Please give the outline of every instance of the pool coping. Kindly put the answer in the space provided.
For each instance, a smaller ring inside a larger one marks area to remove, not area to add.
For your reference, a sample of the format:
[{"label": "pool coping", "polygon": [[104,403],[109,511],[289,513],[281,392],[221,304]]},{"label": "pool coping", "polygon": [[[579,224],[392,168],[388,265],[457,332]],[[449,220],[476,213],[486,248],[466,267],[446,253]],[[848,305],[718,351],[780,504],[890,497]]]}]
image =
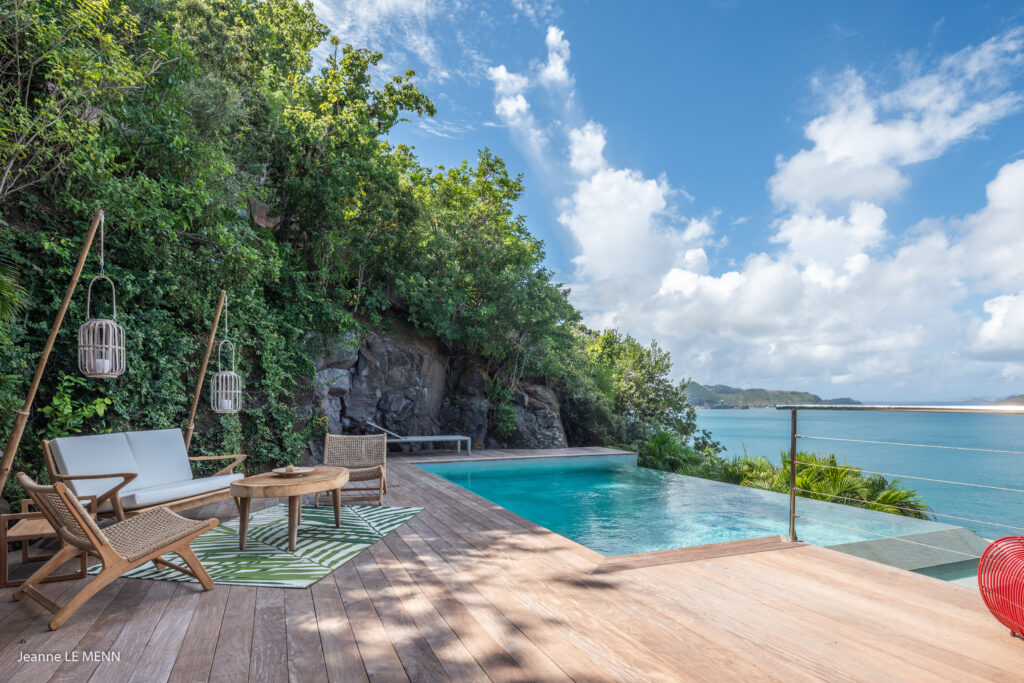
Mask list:
[{"label": "pool coping", "polygon": [[464,452],[447,451],[434,452],[388,453],[387,457],[403,463],[416,465],[433,463],[533,459],[617,456],[638,456],[637,452],[603,447],[575,447],[577,448],[541,449],[506,449],[502,450],[490,449],[480,449],[468,455]]},{"label": "pool coping", "polygon": [[608,556],[591,572],[595,574],[615,572],[669,564],[674,564],[762,552],[795,548],[808,545],[800,541],[792,541],[782,536],[766,536],[752,538],[645,552]]}]

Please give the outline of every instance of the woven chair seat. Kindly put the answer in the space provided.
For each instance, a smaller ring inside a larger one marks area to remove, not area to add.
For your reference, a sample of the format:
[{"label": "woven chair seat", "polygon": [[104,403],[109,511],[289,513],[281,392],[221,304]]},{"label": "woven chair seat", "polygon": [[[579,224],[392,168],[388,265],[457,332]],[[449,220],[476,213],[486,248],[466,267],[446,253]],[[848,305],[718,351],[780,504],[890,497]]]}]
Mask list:
[{"label": "woven chair seat", "polygon": [[166,508],[158,507],[104,528],[103,533],[107,538],[111,546],[117,553],[131,561],[135,560],[190,535],[206,525],[206,521],[197,521],[185,518]]},{"label": "woven chair seat", "polygon": [[373,480],[381,478],[384,468],[380,466],[373,466],[375,467],[355,468],[349,468],[349,482],[364,481]]}]

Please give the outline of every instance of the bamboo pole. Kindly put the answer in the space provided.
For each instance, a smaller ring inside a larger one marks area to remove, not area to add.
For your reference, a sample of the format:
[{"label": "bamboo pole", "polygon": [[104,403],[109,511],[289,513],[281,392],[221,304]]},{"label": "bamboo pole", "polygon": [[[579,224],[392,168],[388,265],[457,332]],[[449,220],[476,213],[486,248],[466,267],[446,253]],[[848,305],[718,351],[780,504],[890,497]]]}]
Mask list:
[{"label": "bamboo pole", "polygon": [[0,493],[5,486],[29,416],[32,404],[34,400],[57,335],[62,325],[66,312],[90,251],[95,234],[104,214],[101,209],[96,211],[69,284],[41,355],[27,396],[23,408],[17,412],[13,428],[0,463]]},{"label": "bamboo pole", "polygon": [[226,298],[226,291],[221,290],[212,327],[210,333],[203,360],[196,384],[195,390],[184,438],[186,451],[189,449],[194,427],[194,421],[206,373],[221,315]]}]

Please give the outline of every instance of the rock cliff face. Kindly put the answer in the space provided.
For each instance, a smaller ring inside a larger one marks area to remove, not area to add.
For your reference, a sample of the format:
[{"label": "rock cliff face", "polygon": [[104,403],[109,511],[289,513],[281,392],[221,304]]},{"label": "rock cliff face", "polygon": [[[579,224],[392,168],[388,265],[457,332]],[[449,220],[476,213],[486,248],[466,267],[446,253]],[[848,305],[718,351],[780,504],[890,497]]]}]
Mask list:
[{"label": "rock cliff face", "polygon": [[[367,423],[372,422],[391,431],[405,435],[458,434],[470,436],[475,447],[553,448],[566,446],[566,437],[561,421],[557,395],[550,388],[533,384],[521,383],[514,401],[515,429],[504,438],[495,432],[489,418],[490,408],[486,393],[489,378],[481,369],[465,362],[450,362],[433,341],[420,336],[411,330],[400,327],[386,332],[368,332],[361,339],[349,338],[328,344],[329,351],[313,359],[316,373],[314,389],[298,396],[297,417],[301,425],[316,415],[326,416],[329,433],[375,433]],[[322,461],[322,441],[315,437],[309,444],[313,461]]]}]

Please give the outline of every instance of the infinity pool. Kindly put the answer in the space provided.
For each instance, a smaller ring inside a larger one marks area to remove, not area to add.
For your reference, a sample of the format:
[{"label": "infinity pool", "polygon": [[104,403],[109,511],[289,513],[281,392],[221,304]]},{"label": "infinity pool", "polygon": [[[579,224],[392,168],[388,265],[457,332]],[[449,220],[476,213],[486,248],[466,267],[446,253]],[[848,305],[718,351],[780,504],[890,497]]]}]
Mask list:
[{"label": "infinity pool", "polygon": [[[612,555],[644,552],[788,533],[788,495],[637,467],[635,455],[504,460],[486,460],[420,464],[421,468],[454,483],[521,516],[603,554]],[[797,500],[798,513],[822,521],[798,520],[797,531],[802,541],[824,546],[956,528],[949,525],[803,498]]]}]

